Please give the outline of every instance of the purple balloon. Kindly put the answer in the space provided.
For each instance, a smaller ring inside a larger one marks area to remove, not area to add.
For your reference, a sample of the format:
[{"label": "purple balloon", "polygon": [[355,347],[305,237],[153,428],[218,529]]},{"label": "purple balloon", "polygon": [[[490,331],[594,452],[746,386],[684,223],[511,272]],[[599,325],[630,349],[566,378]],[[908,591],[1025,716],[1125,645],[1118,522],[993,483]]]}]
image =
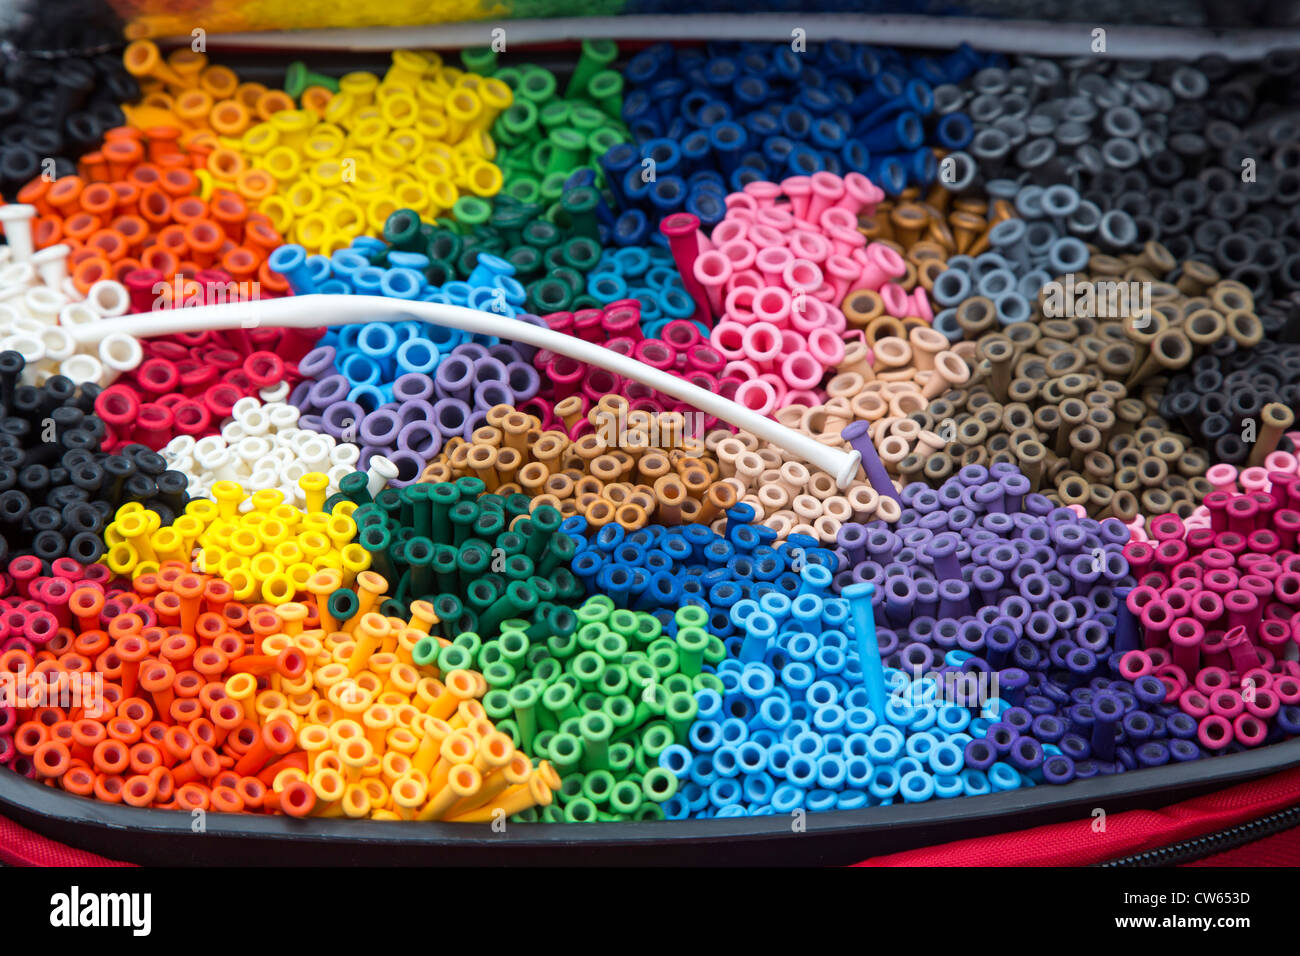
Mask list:
[{"label": "purple balloon", "polygon": [[336,349],[331,346],[319,346],[306,354],[298,363],[298,371],[305,377],[311,379],[319,379],[327,375],[335,373]]},{"label": "purple balloon", "polygon": [[430,402],[422,400],[404,402],[396,411],[399,420],[403,426],[417,420],[432,422],[434,415],[434,406]]},{"label": "purple balloon", "polygon": [[396,440],[402,424],[395,413],[389,410],[378,410],[365,416],[361,423],[359,433],[361,439],[365,444],[388,448],[392,448]]},{"label": "purple balloon", "polygon": [[540,389],[540,376],[538,372],[532,365],[521,362],[514,362],[507,365],[507,383],[514,396],[513,405],[534,397]]},{"label": "purple balloon", "polygon": [[851,523],[843,524],[837,534],[836,545],[844,550],[849,562],[859,562],[865,558],[866,536],[865,528],[861,524]]},{"label": "purple balloon", "polygon": [[505,364],[492,357],[487,356],[474,363],[474,380],[475,386],[484,382],[495,382],[504,385],[507,380],[507,373]]},{"label": "purple balloon", "polygon": [[393,384],[393,392],[395,400],[399,403],[404,403],[409,401],[430,399],[434,393],[434,382],[429,376],[419,373],[407,373],[397,378]]},{"label": "purple balloon", "polygon": [[302,412],[308,404],[309,396],[311,389],[315,383],[309,379],[305,379],[296,385],[289,395],[288,403],[296,407]]},{"label": "purple balloon", "polygon": [[338,403],[346,401],[353,385],[342,375],[334,374],[319,380],[312,387],[308,396],[306,410],[313,411],[323,411]]},{"label": "purple balloon", "polygon": [[471,410],[466,420],[463,433],[463,437],[469,441],[473,432],[478,429],[487,425],[487,409],[483,408],[476,408]]},{"label": "purple balloon", "polygon": [[[465,425],[470,413],[470,407],[464,402],[455,398],[443,398],[433,405],[433,423],[439,432],[446,438],[457,436],[465,437]],[[445,367],[446,362],[440,368]]]},{"label": "purple balloon", "polygon": [[399,449],[386,456],[398,469],[398,476],[388,482],[390,487],[404,487],[417,482],[426,462],[423,459],[409,451]]},{"label": "purple balloon", "polygon": [[498,381],[485,381],[477,383],[474,389],[474,409],[489,410],[494,406],[501,404],[513,405],[514,396],[504,382]]},{"label": "purple balloon", "polygon": [[415,420],[404,425],[397,437],[398,448],[415,454],[426,462],[438,454],[444,442],[443,436],[429,420]]},{"label": "purple balloon", "polygon": [[461,356],[453,355],[442,362],[438,367],[435,378],[435,386],[438,395],[464,402],[470,398],[472,385],[474,381],[474,367],[472,362]]},{"label": "purple balloon", "polygon": [[355,442],[364,413],[360,405],[354,402],[340,401],[331,405],[322,416],[323,425],[326,432],[338,440]]}]

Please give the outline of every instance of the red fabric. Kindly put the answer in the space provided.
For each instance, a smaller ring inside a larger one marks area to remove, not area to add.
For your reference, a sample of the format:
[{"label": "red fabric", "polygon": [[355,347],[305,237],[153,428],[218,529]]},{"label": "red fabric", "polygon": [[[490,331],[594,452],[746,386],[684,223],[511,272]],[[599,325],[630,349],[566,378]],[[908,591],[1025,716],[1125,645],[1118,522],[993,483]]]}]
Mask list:
[{"label": "red fabric", "polygon": [[[1092,818],[898,853],[865,860],[857,866],[1084,865],[1103,862],[1208,834],[1278,811],[1300,802],[1300,769],[1295,769],[1154,811],[1132,811],[1107,816],[1105,832],[1093,832]],[[7,866],[122,867],[135,864],[112,860],[50,840],[0,816],[0,862]],[[1300,826],[1187,865],[1192,866],[1294,866],[1300,863]]]},{"label": "red fabric", "polygon": [[1255,842],[1184,865],[1191,867],[1293,867],[1300,863],[1300,827],[1296,827]]},{"label": "red fabric", "polygon": [[[1085,819],[881,856],[860,862],[858,866],[1064,866],[1101,863],[1212,833],[1300,803],[1300,769],[1294,769],[1153,811],[1139,810],[1107,815],[1104,832],[1094,832],[1092,815]],[[1299,860],[1293,856],[1288,862],[1293,865]]]},{"label": "red fabric", "polygon": [[76,867],[122,867],[135,865],[109,859],[55,842],[26,829],[11,820],[0,817],[0,862],[7,866]]}]

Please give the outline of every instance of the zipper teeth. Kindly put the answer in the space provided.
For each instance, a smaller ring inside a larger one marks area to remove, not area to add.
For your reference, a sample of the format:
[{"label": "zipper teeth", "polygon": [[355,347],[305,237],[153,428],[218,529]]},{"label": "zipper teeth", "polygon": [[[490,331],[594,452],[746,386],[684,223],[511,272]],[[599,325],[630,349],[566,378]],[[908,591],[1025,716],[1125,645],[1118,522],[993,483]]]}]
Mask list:
[{"label": "zipper teeth", "polygon": [[1167,866],[1174,862],[1184,862],[1197,859],[1263,838],[1300,824],[1300,806],[1282,810],[1243,824],[1239,824],[1205,836],[1179,842],[1169,846],[1124,857],[1101,864],[1103,868]]}]

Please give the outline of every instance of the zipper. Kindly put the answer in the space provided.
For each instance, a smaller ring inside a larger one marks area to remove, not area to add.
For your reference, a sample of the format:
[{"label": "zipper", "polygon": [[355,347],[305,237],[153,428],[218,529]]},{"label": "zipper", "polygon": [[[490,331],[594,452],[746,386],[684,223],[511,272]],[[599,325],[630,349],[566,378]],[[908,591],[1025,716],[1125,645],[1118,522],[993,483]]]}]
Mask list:
[{"label": "zipper", "polygon": [[1098,865],[1107,868],[1172,866],[1194,861],[1248,844],[1284,831],[1300,824],[1300,805],[1270,814],[1255,820],[1200,837],[1178,842],[1168,846],[1120,858]]}]

